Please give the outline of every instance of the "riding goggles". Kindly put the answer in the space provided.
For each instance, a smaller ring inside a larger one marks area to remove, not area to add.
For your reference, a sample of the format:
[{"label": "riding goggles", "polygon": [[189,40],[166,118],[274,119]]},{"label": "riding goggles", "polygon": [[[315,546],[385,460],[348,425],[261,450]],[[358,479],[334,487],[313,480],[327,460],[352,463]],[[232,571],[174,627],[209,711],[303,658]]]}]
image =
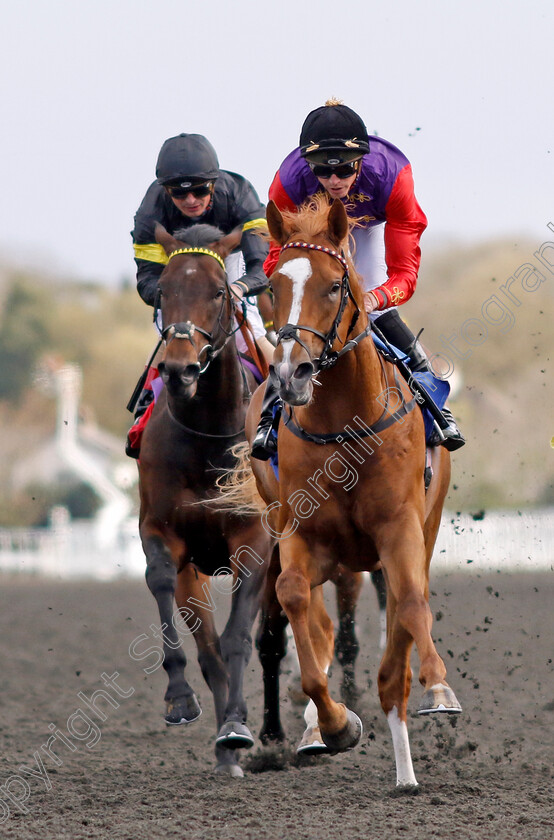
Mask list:
[{"label": "riding goggles", "polygon": [[319,178],[328,179],[334,174],[340,179],[346,179],[357,173],[358,169],[358,160],[354,160],[333,166],[334,165],[318,164],[309,164],[314,175]]},{"label": "riding goggles", "polygon": [[171,197],[179,199],[184,198],[191,193],[196,198],[200,198],[205,197],[211,193],[213,189],[213,182],[206,182],[204,183],[185,187],[179,186],[166,186],[166,190]]}]

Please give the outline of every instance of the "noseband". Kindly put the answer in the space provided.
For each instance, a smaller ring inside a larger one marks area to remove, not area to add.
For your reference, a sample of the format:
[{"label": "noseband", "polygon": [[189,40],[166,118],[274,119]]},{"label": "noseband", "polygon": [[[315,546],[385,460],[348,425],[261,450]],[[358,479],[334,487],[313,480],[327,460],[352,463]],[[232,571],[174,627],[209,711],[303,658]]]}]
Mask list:
[{"label": "noseband", "polygon": [[345,257],[340,253],[328,247],[300,241],[285,244],[281,249],[281,252],[292,248],[317,251],[327,254],[339,262],[343,270],[343,275],[341,281],[341,295],[338,312],[330,329],[326,335],[310,326],[289,323],[280,328],[277,334],[279,343],[284,340],[293,340],[300,344],[310,355],[308,348],[298,335],[299,330],[310,331],[323,341],[324,346],[320,356],[312,361],[316,368],[316,371],[328,369],[336,364],[340,356],[352,349],[365,337],[369,334],[371,327],[370,322],[362,333],[354,339],[345,343],[341,351],[331,351],[332,346],[337,336],[338,331],[348,300],[352,301],[356,309],[347,332],[347,337],[352,332],[360,314],[360,310],[351,290],[349,279],[349,269]]},{"label": "noseband", "polygon": [[[178,322],[173,323],[161,329],[161,335],[168,345],[174,339],[188,340],[194,345],[193,338],[196,331],[206,338],[208,342],[201,349],[198,353],[198,357],[205,353],[206,360],[200,371],[200,375],[205,372],[214,358],[223,350],[233,332],[227,333],[225,329],[221,324],[221,320],[225,304],[230,298],[230,291],[226,278],[225,285],[226,295],[223,299],[220,311],[217,317],[216,322],[227,337],[222,345],[214,349],[214,341],[213,332],[208,332],[190,321]],[[184,254],[207,255],[215,259],[226,273],[225,264],[220,255],[210,249],[199,247],[188,247],[172,251],[168,257],[168,262],[175,256]],[[156,302],[155,313],[159,310],[159,301]]]}]

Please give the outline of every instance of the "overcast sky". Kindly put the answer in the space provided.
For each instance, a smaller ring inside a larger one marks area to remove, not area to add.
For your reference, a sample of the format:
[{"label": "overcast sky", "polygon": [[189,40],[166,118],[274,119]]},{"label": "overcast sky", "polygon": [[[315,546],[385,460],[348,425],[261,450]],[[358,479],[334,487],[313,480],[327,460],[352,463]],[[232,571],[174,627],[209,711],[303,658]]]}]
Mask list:
[{"label": "overcast sky", "polygon": [[1,0],[3,41],[0,59],[2,92],[0,261],[41,262],[47,269],[111,284],[134,275],[130,235],[135,211],[154,176],[157,154],[164,139],[182,131],[204,133],[217,149],[221,166],[247,176],[265,203],[271,178],[284,156],[297,144],[303,117],[333,94],[362,114],[369,128],[399,146],[413,164],[417,196],[430,221],[422,245],[441,236],[455,236],[471,242],[502,235],[533,237],[538,244],[548,238],[547,221],[554,221],[554,4],[549,0],[384,0],[350,4],[327,0],[281,0],[275,4],[259,0],[94,0]]}]

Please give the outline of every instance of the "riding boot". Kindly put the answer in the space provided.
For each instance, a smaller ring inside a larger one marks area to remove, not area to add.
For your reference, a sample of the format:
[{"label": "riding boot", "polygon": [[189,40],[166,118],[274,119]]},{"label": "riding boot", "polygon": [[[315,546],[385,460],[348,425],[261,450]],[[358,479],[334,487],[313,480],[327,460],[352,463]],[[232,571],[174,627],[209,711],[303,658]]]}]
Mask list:
[{"label": "riding boot", "polygon": [[[142,390],[140,395],[137,401],[134,416],[134,421],[133,426],[137,425],[151,403],[154,397],[154,393],[151,387],[149,387]],[[139,459],[140,449],[133,447],[128,436],[127,437],[125,448],[125,452],[129,457]]]},{"label": "riding boot", "polygon": [[[408,356],[408,365],[414,373],[428,371],[435,375],[426,354],[421,344],[401,318],[396,309],[392,309],[375,319],[375,324],[388,341]],[[457,426],[452,414],[448,408],[444,407],[441,412],[443,422],[438,422],[441,431],[435,430],[428,442],[430,446],[443,445],[448,451],[454,451],[460,448],[465,444],[465,440]]]},{"label": "riding boot", "polygon": [[251,456],[259,460],[266,461],[277,453],[277,441],[272,433],[274,422],[273,408],[278,398],[278,390],[269,377],[267,381],[262,404],[261,414],[255,437],[253,440],[251,450]]}]

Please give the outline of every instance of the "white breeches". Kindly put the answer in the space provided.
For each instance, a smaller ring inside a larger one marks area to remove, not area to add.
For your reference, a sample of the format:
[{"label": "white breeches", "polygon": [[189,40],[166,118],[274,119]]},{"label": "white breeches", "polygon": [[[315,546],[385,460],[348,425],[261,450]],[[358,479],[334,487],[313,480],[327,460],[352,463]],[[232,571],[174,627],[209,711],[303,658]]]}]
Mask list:
[{"label": "white breeches", "polygon": [[[388,280],[385,256],[384,229],[384,223],[368,228],[354,228],[352,234],[355,244],[355,251],[353,257],[356,270],[361,277],[364,292],[377,288]],[[389,310],[380,310],[369,317],[373,320]]]},{"label": "white breeches", "polygon": [[[266,335],[266,329],[257,305],[252,298],[245,297],[244,301],[246,305],[246,316],[256,339]],[[225,261],[226,268],[228,279],[230,285],[245,274],[245,265],[242,252],[236,252],[229,255]],[[247,352],[247,345],[240,331],[236,331],[235,337],[238,350],[243,353]],[[237,327],[236,319],[233,326]]]}]

